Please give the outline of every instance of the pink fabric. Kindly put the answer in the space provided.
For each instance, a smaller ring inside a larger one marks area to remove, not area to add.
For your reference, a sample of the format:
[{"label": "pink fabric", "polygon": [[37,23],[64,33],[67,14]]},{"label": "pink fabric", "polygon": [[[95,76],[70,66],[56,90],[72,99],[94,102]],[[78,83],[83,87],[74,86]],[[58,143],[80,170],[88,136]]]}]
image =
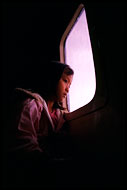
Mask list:
[{"label": "pink fabric", "polygon": [[38,150],[42,152],[42,151],[39,147],[38,141],[37,138],[37,133],[39,129],[39,123],[41,115],[42,108],[42,104],[38,101],[34,99],[27,99],[24,103],[23,109],[22,111],[18,125],[18,127],[17,138],[22,142],[20,146],[16,147],[19,149],[20,148],[26,149],[24,150],[29,151]]},{"label": "pink fabric", "polygon": [[55,108],[52,113],[51,111],[50,114],[50,115],[52,119],[55,126],[56,127],[58,123],[58,117],[57,110]]},{"label": "pink fabric", "polygon": [[[16,141],[18,143],[14,149],[12,150],[17,150],[21,149],[24,151],[28,152],[36,150],[38,150],[41,152],[43,152],[43,139],[49,135],[49,131],[53,130],[55,132],[58,132],[59,130],[62,126],[64,122],[64,120],[61,111],[58,109],[54,110],[53,113],[49,113],[48,111],[47,105],[44,104],[39,101],[39,100],[29,98],[24,102],[22,111],[20,117],[20,121],[19,119]],[[55,131],[54,130],[49,118],[48,113],[50,114],[52,120],[55,126]]]}]

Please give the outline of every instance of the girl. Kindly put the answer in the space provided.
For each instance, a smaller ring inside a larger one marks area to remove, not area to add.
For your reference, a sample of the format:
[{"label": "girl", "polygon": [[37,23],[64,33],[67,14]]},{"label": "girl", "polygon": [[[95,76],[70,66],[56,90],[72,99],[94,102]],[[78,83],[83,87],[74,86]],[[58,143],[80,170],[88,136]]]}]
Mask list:
[{"label": "girl", "polygon": [[69,91],[70,86],[72,82],[74,71],[67,65],[57,61],[53,61],[47,65],[48,70],[48,74],[44,75],[45,82],[46,86],[43,86],[43,90],[39,90],[42,88],[37,88],[36,82],[32,85],[36,87],[34,89],[38,92],[32,92],[31,90],[27,90],[23,88],[15,88],[15,111],[13,111],[17,116],[15,122],[13,122],[13,130],[9,134],[11,137],[11,141],[9,141],[9,146],[10,144],[9,150],[13,152],[27,153],[32,152],[36,152],[45,153],[50,155],[54,155],[55,148],[53,148],[53,141],[51,140],[54,135],[60,131],[65,121],[64,116],[64,109],[62,105],[63,100],[65,99]]}]

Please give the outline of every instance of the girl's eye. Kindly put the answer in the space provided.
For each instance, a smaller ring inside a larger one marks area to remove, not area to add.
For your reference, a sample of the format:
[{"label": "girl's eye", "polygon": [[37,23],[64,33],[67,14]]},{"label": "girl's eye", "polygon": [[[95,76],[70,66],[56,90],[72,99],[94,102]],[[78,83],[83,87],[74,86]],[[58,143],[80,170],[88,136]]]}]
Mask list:
[{"label": "girl's eye", "polygon": [[65,78],[64,81],[66,84],[68,82]]}]

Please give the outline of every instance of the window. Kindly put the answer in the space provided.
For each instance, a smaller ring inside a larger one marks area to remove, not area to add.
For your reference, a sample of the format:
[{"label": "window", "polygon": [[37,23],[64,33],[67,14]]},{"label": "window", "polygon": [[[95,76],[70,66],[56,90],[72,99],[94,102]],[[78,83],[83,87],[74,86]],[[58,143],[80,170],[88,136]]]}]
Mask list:
[{"label": "window", "polygon": [[74,71],[74,76],[72,84],[70,88],[69,94],[67,98],[67,100],[68,110],[71,112],[76,110],[84,106],[90,102],[93,98],[95,94],[96,88],[96,81],[94,63],[91,45],[90,39],[87,22],[85,10],[83,6],[84,5],[80,5],[72,20],[68,26],[63,36],[64,45],[63,50],[64,62],[72,67]]}]

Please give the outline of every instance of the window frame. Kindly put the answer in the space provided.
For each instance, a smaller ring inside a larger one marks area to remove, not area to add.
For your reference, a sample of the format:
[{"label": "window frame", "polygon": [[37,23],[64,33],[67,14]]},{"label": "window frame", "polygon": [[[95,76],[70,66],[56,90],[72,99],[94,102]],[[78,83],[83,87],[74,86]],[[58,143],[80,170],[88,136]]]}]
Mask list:
[{"label": "window frame", "polygon": [[[96,88],[95,93],[93,98],[88,104],[83,106],[72,112],[69,112],[68,107],[67,97],[64,101],[63,104],[63,105],[65,108],[67,113],[66,115],[66,119],[69,120],[73,120],[88,114],[97,110],[105,106],[106,102],[106,100],[105,96],[101,95],[101,93],[98,93],[98,86],[97,82],[98,82],[96,79]],[[65,31],[62,36],[60,43],[59,49],[60,53],[60,61],[65,64],[65,43],[68,36],[74,25],[77,20],[77,19],[80,15],[83,9],[85,9],[84,5],[82,4],[80,4],[77,9],[68,25]],[[94,59],[95,75],[97,79],[97,76],[95,60]],[[91,48],[92,46],[92,41],[91,43]],[[104,90],[103,88],[102,90]],[[93,56],[94,58],[94,55]]]}]

